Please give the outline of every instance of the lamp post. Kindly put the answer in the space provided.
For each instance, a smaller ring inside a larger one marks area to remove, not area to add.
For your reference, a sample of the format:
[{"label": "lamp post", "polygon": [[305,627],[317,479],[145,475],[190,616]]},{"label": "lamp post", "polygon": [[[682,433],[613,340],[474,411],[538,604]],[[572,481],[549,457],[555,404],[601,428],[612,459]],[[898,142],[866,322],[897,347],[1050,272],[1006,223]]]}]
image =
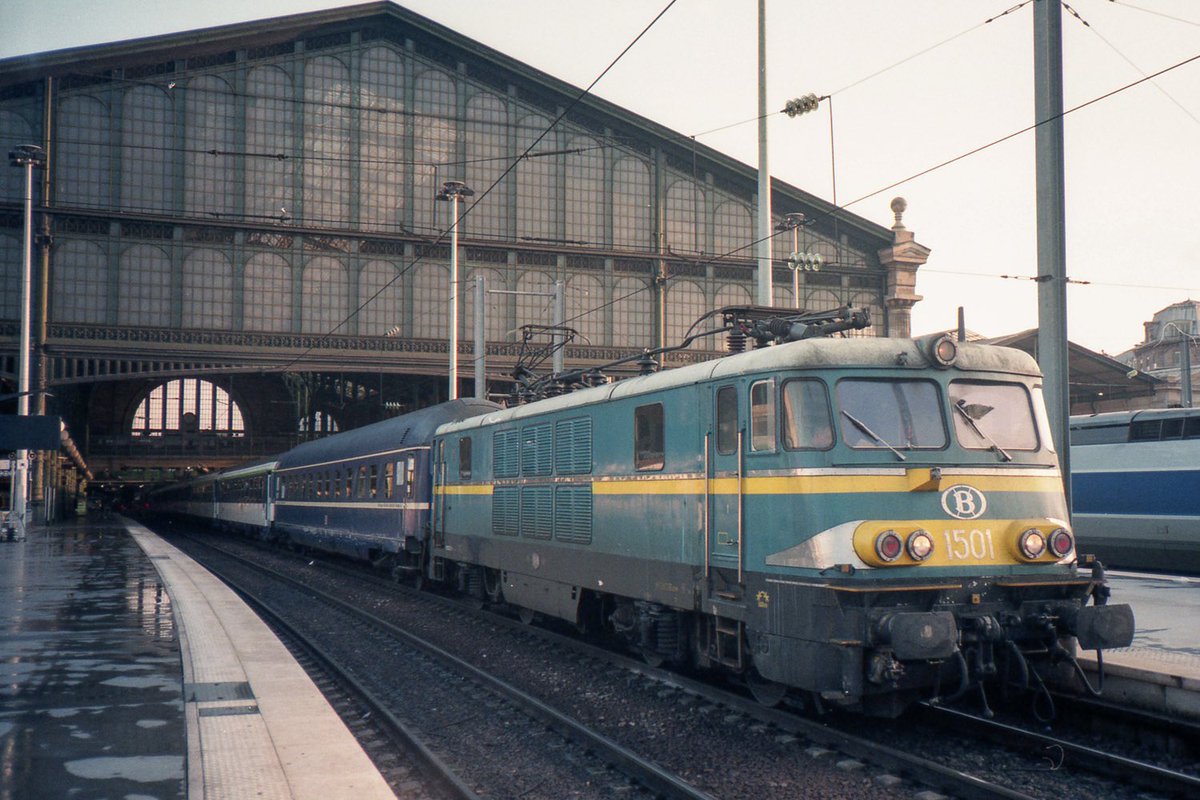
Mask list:
[{"label": "lamp post", "polygon": [[458,398],[457,385],[458,315],[457,293],[458,275],[458,237],[459,205],[461,198],[473,196],[475,192],[460,181],[445,181],[436,196],[436,200],[452,202],[451,246],[449,294],[449,399],[453,400]]},{"label": "lamp post", "polygon": [[[20,342],[18,376],[18,416],[29,415],[30,353],[32,307],[32,217],[33,169],[45,167],[45,152],[37,145],[19,145],[9,152],[10,165],[25,169],[24,215],[22,254],[21,313]],[[12,511],[16,522],[23,530],[26,511],[26,483],[28,468],[28,450],[20,449],[17,453],[15,469],[12,478]]]}]

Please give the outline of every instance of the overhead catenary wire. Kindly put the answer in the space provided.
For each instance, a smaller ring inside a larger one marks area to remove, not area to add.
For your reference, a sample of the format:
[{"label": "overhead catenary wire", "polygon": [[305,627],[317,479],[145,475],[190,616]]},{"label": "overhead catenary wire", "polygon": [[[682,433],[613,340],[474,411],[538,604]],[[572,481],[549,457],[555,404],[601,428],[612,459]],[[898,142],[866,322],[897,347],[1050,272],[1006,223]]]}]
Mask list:
[{"label": "overhead catenary wire", "polygon": [[1051,116],[934,165],[855,199],[841,206],[844,209],[950,165],[991,148],[1037,128],[1114,96],[1155,78],[1192,63],[1200,59],[1200,53],[1167,67],[1065,110],[1059,114]]},{"label": "overhead catenary wire", "polygon": [[[1062,2],[1062,7],[1073,17],[1111,49],[1140,75],[1145,76],[1145,71],[1127,56],[1111,41],[1102,34],[1074,8],[1066,2]],[[1185,106],[1156,81],[1151,81],[1153,86],[1184,113],[1200,126],[1200,118]]]}]

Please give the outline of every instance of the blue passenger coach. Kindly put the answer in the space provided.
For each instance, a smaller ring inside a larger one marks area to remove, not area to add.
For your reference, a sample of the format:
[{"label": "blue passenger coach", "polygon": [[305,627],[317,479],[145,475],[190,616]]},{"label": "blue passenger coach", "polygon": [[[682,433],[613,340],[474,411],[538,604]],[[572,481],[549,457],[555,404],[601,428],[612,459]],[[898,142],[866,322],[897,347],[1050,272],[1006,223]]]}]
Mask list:
[{"label": "blue passenger coach", "polygon": [[1078,570],[1060,474],[1041,397],[1041,376],[1031,357],[1014,350],[937,340],[813,338],[597,387],[443,425],[436,434],[430,577],[457,578],[460,588],[537,613],[620,634],[652,661],[664,659],[733,672],[768,703],[797,688],[814,701],[892,715],[918,697],[975,686],[992,674],[1026,675],[1052,658],[1070,658],[1074,635],[1086,649],[1127,645],[1133,633],[1129,606],[1107,606],[1102,574]]},{"label": "blue passenger coach", "polygon": [[487,401],[468,399],[449,402],[323,439],[305,443],[279,457],[273,478],[275,488],[273,537],[360,558],[399,570],[414,568],[422,549],[429,513],[430,472],[429,451],[434,430],[438,425],[495,410],[500,407]]},{"label": "blue passenger coach", "polygon": [[1080,544],[1111,565],[1134,569],[1150,569],[1200,574],[1200,408],[1177,408],[1104,413],[1070,418],[1073,497],[1073,517]]}]

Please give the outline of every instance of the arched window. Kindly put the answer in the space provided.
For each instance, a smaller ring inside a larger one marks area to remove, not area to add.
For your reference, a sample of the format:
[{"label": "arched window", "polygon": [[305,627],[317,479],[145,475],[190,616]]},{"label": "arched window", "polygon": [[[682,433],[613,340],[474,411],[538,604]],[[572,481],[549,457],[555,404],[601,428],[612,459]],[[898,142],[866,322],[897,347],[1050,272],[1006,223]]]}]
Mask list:
[{"label": "arched window", "polygon": [[464,223],[464,230],[475,236],[506,239],[509,233],[507,192],[509,184],[507,178],[486,196],[482,194],[499,179],[508,165],[510,156],[507,137],[507,110],[501,99],[491,93],[480,93],[468,102],[466,112],[466,127],[467,185],[476,191],[476,196],[467,200],[471,210]]},{"label": "arched window", "polygon": [[236,177],[238,170],[237,157],[228,154],[239,150],[235,134],[236,109],[232,89],[226,81],[214,76],[201,76],[189,82],[186,88],[185,159],[186,201],[188,214],[227,216],[235,212],[234,199],[237,193]]},{"label": "arched window", "polygon": [[[704,292],[698,284],[690,281],[682,280],[670,282],[666,297],[666,345],[676,345],[681,343],[685,334],[696,320],[707,310]],[[688,349],[707,349],[707,344],[701,340],[692,344]]]},{"label": "arched window", "polygon": [[703,194],[691,180],[676,180],[667,191],[667,243],[669,248],[677,253],[695,253],[704,250],[701,220]]},{"label": "arched window", "polygon": [[602,345],[606,343],[603,339],[605,333],[603,288],[600,280],[590,275],[574,275],[567,280],[565,287],[565,307],[566,325],[574,329],[584,338],[578,344]]},{"label": "arched window", "polygon": [[170,97],[161,89],[151,86],[137,86],[126,91],[122,103],[121,201],[122,210],[164,213],[171,210],[172,173],[171,168],[175,144],[173,107]]},{"label": "arched window", "polygon": [[186,328],[228,330],[232,328],[233,316],[233,272],[231,263],[223,253],[209,249],[199,249],[188,255],[183,264],[182,325]]},{"label": "arched window", "polygon": [[60,108],[56,134],[59,146],[56,169],[59,175],[71,177],[57,182],[58,202],[63,205],[109,209],[112,203],[110,172],[111,166],[111,124],[108,106],[94,97],[79,96],[65,99]]},{"label": "arched window", "polygon": [[209,381],[201,379],[175,379],[159,385],[149,391],[134,410],[129,434],[134,437],[160,437],[168,434],[208,432],[240,437],[245,435],[245,427],[241,409],[226,390]]},{"label": "arched window", "polygon": [[604,208],[603,183],[604,158],[596,140],[586,136],[576,136],[570,142],[567,149],[580,151],[567,155],[566,172],[566,239],[595,246],[603,243],[603,212]]},{"label": "arched window", "polygon": [[[457,132],[455,120],[457,109],[457,91],[454,83],[448,75],[436,70],[428,70],[417,77],[414,86],[413,144],[415,162],[412,179],[414,196],[413,205],[414,224],[418,230],[447,230],[450,203],[438,203],[434,198],[445,180],[462,180],[463,168],[457,164],[452,167],[447,165],[457,160]],[[487,187],[470,187],[479,191]]]},{"label": "arched window", "polygon": [[[556,168],[559,156],[538,155],[554,149],[553,137],[547,136],[530,152],[529,157],[520,161],[516,169],[518,190],[517,207],[517,233],[519,237],[529,237],[535,239],[559,238],[557,219],[559,205]],[[523,154],[549,126],[550,121],[541,115],[530,115],[521,120],[518,130],[517,151]]]},{"label": "arched window", "polygon": [[254,255],[247,263],[245,270],[243,297],[243,326],[247,331],[287,332],[292,330],[293,312],[293,284],[291,267],[282,256],[268,253]]},{"label": "arched window", "polygon": [[412,334],[413,338],[428,338],[445,340],[448,333],[448,301],[447,286],[449,279],[449,268],[436,264],[422,264],[413,272],[413,299]]},{"label": "arched window", "polygon": [[623,347],[648,348],[655,347],[652,331],[653,309],[652,295],[649,283],[642,279],[634,277],[621,277],[616,280],[613,287],[613,345]]},{"label": "arched window", "polygon": [[322,55],[309,61],[305,69],[304,158],[303,162],[304,198],[303,218],[311,224],[329,226],[345,224],[349,219],[350,93],[349,70],[340,60]]},{"label": "arched window", "polygon": [[147,245],[136,245],[125,250],[120,257],[119,272],[118,325],[165,327],[171,325],[171,262],[166,252],[158,247]]},{"label": "arched window", "polygon": [[271,65],[250,69],[246,81],[246,151],[252,154],[245,159],[245,208],[250,220],[283,219],[296,213],[294,194],[294,160],[296,147],[294,90],[291,77],[282,69]]},{"label": "arched window", "polygon": [[359,287],[359,302],[361,309],[359,316],[359,335],[382,336],[403,321],[403,279],[395,265],[388,261],[375,260],[366,264],[360,272]]},{"label": "arched window", "polygon": [[620,248],[630,248],[648,251],[652,249],[651,210],[651,198],[649,168],[642,160],[632,157],[626,157],[617,161],[613,169],[613,245]]},{"label": "arched window", "polygon": [[107,259],[101,247],[94,243],[76,240],[66,242],[54,250],[54,264],[51,273],[53,284],[52,298],[52,319],[56,322],[69,322],[95,324],[108,323],[108,286]]},{"label": "arched window", "polygon": [[[714,216],[714,250],[716,255],[748,259],[754,256],[751,216],[748,208],[742,203],[730,200],[722,203],[716,210]],[[782,249],[777,243],[776,249]]]},{"label": "arched window", "polygon": [[301,320],[302,331],[306,333],[329,333],[346,318],[349,308],[349,294],[345,268],[339,260],[328,257],[319,257],[311,259],[303,273]]},{"label": "arched window", "polygon": [[359,87],[360,125],[361,178],[359,182],[360,216],[365,227],[394,232],[400,229],[404,221],[404,190],[407,183],[407,172],[404,142],[406,131],[406,119],[404,103],[405,63],[390,47],[376,46],[367,50],[361,58]]}]

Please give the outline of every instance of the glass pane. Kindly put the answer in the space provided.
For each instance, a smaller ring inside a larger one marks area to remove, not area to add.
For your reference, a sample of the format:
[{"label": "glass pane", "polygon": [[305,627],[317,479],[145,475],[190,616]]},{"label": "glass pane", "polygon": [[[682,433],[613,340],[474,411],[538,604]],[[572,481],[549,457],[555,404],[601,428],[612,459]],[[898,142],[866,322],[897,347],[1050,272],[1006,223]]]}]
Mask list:
[{"label": "glass pane", "polygon": [[782,399],[783,405],[784,446],[788,449],[826,449],[833,445],[833,429],[825,387],[821,382],[814,380],[792,380],[784,383]]},{"label": "glass pane", "polygon": [[940,448],[946,445],[946,434],[936,384],[929,381],[897,380],[843,380],[837,384],[837,397],[841,412],[841,429],[844,440],[853,448]]},{"label": "glass pane", "polygon": [[732,387],[722,387],[717,394],[717,423],[717,449],[720,454],[727,455],[736,452],[737,432],[738,428],[737,397],[736,389]]},{"label": "glass pane", "polygon": [[750,417],[751,439],[751,450],[756,451],[769,451],[775,449],[775,416],[774,381],[761,381],[752,385],[750,396],[751,410]]},{"label": "glass pane", "polygon": [[1025,387],[1019,384],[1005,384],[953,381],[949,388],[950,400],[956,408],[953,415],[956,435],[962,446],[971,449],[990,449],[995,444],[1005,449],[1037,450],[1038,438],[1029,396]]}]

